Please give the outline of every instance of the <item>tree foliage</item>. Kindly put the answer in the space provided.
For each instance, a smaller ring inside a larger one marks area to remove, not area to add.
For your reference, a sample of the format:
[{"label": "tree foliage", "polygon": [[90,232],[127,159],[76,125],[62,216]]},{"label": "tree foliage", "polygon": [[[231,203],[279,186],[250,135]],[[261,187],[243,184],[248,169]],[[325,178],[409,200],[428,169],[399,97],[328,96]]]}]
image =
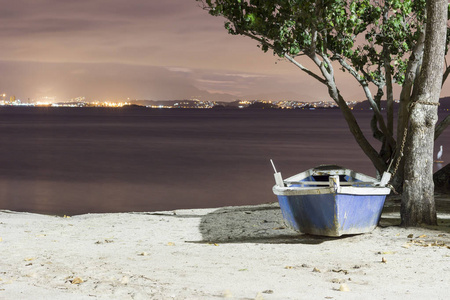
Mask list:
[{"label": "tree foliage", "polygon": [[395,68],[395,76],[400,84],[406,67],[407,57],[421,33],[423,26],[425,1],[399,0],[376,1],[366,0],[280,0],[276,1],[256,0],[243,1],[221,0],[216,1],[206,0],[204,3],[210,14],[216,16],[224,16],[227,20],[225,26],[230,34],[240,34],[250,36],[259,42],[263,51],[273,50],[276,55],[283,57],[287,54],[291,56],[296,56],[301,54],[327,56],[331,59],[336,60],[343,57],[349,60],[356,71],[363,71],[368,80],[383,80],[381,71],[383,51],[388,51],[391,57],[391,61]]},{"label": "tree foliage", "polygon": [[[226,17],[225,27],[230,34],[247,36],[258,42],[260,48],[266,52],[270,50],[275,54],[290,61],[313,78],[326,86],[330,96],[340,107],[352,133],[359,145],[380,173],[385,171],[392,159],[399,155],[401,142],[397,143],[395,135],[401,141],[404,130],[408,123],[408,108],[414,97],[414,85],[417,81],[422,61],[426,19],[426,0],[198,0],[211,15]],[[339,90],[334,76],[336,67],[345,72],[349,72],[362,88],[374,111],[374,115],[371,125],[373,136],[383,143],[378,151],[367,141]],[[398,115],[398,127],[395,133],[393,129],[394,119],[392,90],[395,83],[403,87],[399,98],[401,103]],[[311,70],[302,65],[301,59],[311,59],[318,69]],[[384,96],[388,102],[386,119],[381,113],[380,101]],[[449,67],[446,73],[450,73]]]}]

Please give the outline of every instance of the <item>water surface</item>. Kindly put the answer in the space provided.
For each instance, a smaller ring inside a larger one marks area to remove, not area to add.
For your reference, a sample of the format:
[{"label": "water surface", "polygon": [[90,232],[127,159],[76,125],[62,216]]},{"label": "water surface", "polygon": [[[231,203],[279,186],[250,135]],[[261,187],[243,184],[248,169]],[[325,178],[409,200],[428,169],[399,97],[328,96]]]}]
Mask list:
[{"label": "water surface", "polygon": [[[354,141],[339,110],[290,111],[274,110],[160,110],[138,109],[72,108],[6,108],[0,108],[0,135],[2,139],[0,150],[0,209],[67,215],[95,212],[119,212],[169,210],[180,208],[220,207],[230,205],[255,204],[277,201],[271,190],[273,183],[273,173],[269,158],[273,159],[285,178],[317,165],[330,163],[337,164],[374,176],[376,171]],[[369,134],[368,121],[371,116],[370,111],[357,112],[357,117],[365,132]],[[445,132],[436,143],[450,149],[449,133]]]}]

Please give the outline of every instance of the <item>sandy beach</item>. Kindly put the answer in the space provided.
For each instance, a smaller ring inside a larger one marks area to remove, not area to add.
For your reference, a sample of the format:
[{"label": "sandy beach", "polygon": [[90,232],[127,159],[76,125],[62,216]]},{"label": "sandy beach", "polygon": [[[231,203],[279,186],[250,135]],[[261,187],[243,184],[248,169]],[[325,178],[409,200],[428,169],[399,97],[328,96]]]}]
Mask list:
[{"label": "sandy beach", "polygon": [[0,299],[270,299],[447,299],[450,288],[450,214],[445,201],[439,203],[439,226],[435,228],[399,228],[398,200],[386,205],[379,227],[371,233],[337,238],[330,238],[299,234],[285,227],[278,203],[251,206],[141,213],[90,214],[67,217],[43,215],[0,210]]}]

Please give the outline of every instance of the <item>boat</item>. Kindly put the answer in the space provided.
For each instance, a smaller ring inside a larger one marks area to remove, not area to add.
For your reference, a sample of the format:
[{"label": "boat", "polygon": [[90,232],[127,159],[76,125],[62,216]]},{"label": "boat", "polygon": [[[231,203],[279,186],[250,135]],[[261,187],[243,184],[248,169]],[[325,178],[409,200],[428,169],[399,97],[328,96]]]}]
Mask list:
[{"label": "boat", "polygon": [[283,180],[280,173],[276,171],[274,164],[276,186],[272,190],[277,197],[286,224],[293,229],[302,233],[316,235],[335,237],[369,232],[376,228],[380,219],[385,200],[390,191],[387,185],[391,175],[385,172],[381,181],[361,173],[335,165],[322,165],[308,170]]}]

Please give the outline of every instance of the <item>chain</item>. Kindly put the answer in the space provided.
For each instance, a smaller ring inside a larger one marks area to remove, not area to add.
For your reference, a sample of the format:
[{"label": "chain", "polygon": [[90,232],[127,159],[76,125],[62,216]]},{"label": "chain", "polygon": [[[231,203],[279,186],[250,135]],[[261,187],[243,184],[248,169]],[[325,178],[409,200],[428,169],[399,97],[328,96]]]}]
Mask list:
[{"label": "chain", "polygon": [[[402,142],[400,149],[400,152],[398,157],[393,171],[391,177],[391,179],[393,179],[399,167],[401,160],[403,156],[404,147],[406,143],[407,132],[408,130],[408,125],[406,125],[404,130]],[[398,193],[395,189],[390,183],[390,180],[386,186],[390,188],[394,193],[394,194],[398,195]],[[388,171],[389,173],[389,170]]]},{"label": "chain", "polygon": [[392,174],[392,178],[394,177],[397,171],[400,164],[401,159],[403,156],[404,147],[406,143],[407,132],[408,130],[408,126],[406,125],[404,130],[402,142],[400,149],[400,152],[395,166]]},{"label": "chain", "polygon": [[[399,155],[395,166],[392,174],[392,178],[393,178],[397,171],[400,164],[401,159],[403,156],[404,146],[405,146],[408,128],[408,124],[407,123],[404,130],[402,142]],[[419,101],[415,101],[410,104],[410,110],[417,104],[439,106],[440,104],[439,102]]]},{"label": "chain", "polygon": [[423,101],[416,101],[411,103],[411,108],[416,104],[431,105],[435,106],[439,106],[440,104],[439,102],[435,102]]}]

